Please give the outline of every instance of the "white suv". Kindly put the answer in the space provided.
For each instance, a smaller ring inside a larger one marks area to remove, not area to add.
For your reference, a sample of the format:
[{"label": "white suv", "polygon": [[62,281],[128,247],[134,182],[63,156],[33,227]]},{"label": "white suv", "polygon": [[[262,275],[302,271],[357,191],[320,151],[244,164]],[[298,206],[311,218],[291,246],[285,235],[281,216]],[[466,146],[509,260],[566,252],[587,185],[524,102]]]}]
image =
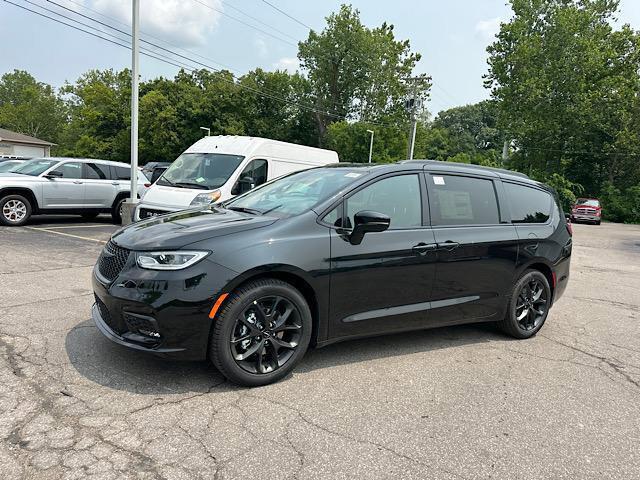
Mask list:
[{"label": "white suv", "polygon": [[[121,223],[122,204],[130,194],[130,165],[122,163],[101,160],[48,157],[30,160],[15,168],[9,173],[0,173],[0,224],[11,226],[19,226],[25,224],[32,214],[54,214],[69,213],[82,215],[86,219],[94,218],[100,213],[111,213],[115,222]],[[140,172],[138,176],[138,196],[142,195],[147,187],[147,178]]]}]

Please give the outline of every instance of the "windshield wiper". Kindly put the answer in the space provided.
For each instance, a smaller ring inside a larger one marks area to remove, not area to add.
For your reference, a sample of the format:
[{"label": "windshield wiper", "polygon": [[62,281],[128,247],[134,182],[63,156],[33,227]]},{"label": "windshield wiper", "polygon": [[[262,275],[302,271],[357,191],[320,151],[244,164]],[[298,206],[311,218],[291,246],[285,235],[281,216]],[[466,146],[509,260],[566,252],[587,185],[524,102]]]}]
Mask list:
[{"label": "windshield wiper", "polygon": [[262,211],[259,210],[246,207],[231,206],[229,207],[225,207],[229,210],[237,211],[245,213],[247,213],[255,215],[261,215]]},{"label": "windshield wiper", "polygon": [[199,184],[194,182],[175,182],[175,184],[174,185],[186,187],[195,187],[200,189],[209,190],[210,188],[206,185]]},{"label": "windshield wiper", "polygon": [[157,180],[158,184],[162,185],[164,184],[159,182],[166,182],[169,186],[181,188],[180,186],[169,180],[166,178],[162,177]]},{"label": "windshield wiper", "polygon": [[276,206],[266,210],[261,213],[261,215],[265,215],[283,206],[283,204],[280,204]]}]

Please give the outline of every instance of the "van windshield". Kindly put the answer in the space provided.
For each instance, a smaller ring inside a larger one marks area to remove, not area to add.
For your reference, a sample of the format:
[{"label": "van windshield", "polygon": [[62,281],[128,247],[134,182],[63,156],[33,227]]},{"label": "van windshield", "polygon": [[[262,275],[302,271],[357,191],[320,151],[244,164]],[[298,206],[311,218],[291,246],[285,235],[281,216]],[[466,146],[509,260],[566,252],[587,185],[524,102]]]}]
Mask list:
[{"label": "van windshield", "polygon": [[157,181],[157,185],[174,186],[185,188],[191,188],[207,190],[212,190],[220,187],[225,184],[232,174],[238,167],[244,158],[243,156],[213,153],[182,153],[169,167]]}]

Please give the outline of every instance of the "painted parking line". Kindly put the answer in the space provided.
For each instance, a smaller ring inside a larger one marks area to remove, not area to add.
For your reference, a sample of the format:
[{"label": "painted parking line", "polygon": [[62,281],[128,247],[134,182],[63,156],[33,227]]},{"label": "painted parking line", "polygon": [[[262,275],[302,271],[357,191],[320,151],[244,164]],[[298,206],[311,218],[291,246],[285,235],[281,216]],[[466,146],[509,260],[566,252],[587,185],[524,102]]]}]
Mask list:
[{"label": "painted parking line", "polygon": [[104,240],[101,240],[93,238],[61,232],[47,228],[43,228],[31,227],[26,226],[22,228],[38,231],[43,231],[54,234],[83,240],[95,242],[102,244],[108,243]]},{"label": "painted parking line", "polygon": [[119,226],[111,224],[101,224],[89,225],[80,224],[76,225],[72,225],[54,226],[54,225],[42,227],[30,227],[36,229],[66,229],[87,228],[91,228],[108,227],[110,228],[115,227],[119,228]]}]

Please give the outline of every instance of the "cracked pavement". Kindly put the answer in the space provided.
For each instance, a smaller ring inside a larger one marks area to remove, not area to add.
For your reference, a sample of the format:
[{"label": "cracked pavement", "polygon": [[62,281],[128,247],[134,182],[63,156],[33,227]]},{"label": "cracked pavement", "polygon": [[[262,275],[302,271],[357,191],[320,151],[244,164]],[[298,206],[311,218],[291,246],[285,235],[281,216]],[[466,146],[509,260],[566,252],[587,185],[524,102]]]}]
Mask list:
[{"label": "cracked pavement", "polygon": [[640,478],[640,226],[610,224],[575,226],[571,279],[565,295],[553,309],[542,332],[531,340],[519,341],[502,336],[490,325],[461,326],[347,342],[310,352],[293,374],[278,384],[249,390],[229,385],[210,364],[168,361],[125,349],[102,337],[90,320],[92,266],[113,225],[88,228],[56,225],[0,229],[0,473],[4,479],[119,479],[344,478],[579,479]]}]

